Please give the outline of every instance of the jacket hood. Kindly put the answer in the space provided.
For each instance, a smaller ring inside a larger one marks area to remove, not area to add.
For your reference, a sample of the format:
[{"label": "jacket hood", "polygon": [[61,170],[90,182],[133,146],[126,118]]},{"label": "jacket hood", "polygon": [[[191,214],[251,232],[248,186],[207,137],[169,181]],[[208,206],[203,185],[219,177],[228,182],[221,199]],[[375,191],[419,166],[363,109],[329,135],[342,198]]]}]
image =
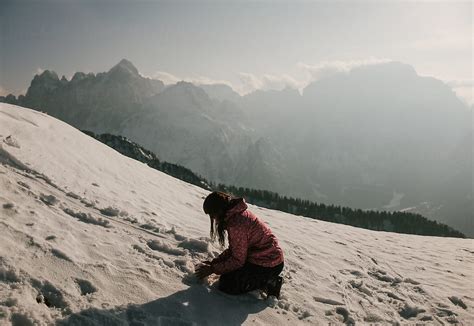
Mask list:
[{"label": "jacket hood", "polygon": [[236,198],[231,200],[230,207],[225,214],[225,220],[226,220],[230,217],[237,214],[241,214],[243,212],[248,209],[248,206],[243,198]]}]

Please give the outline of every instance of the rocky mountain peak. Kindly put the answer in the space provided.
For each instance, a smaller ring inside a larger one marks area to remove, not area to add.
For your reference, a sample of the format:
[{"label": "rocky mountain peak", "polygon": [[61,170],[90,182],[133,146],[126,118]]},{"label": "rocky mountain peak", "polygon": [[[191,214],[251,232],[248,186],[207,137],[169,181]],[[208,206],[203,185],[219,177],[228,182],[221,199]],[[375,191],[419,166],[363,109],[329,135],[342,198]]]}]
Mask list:
[{"label": "rocky mountain peak", "polygon": [[133,63],[126,59],[122,59],[120,62],[110,69],[108,73],[109,75],[124,76],[131,76],[135,77],[139,76],[139,74],[138,70],[133,64]]},{"label": "rocky mountain peak", "polygon": [[207,100],[208,101],[210,100],[208,94],[201,88],[189,82],[183,81],[181,81],[171,86],[166,89],[167,94],[172,94],[184,96],[190,96]]},{"label": "rocky mountain peak", "polygon": [[62,84],[56,72],[49,70],[45,70],[40,74],[35,75],[27,92],[30,93],[33,91],[44,92],[44,91],[48,92],[57,88]]},{"label": "rocky mountain peak", "polygon": [[56,72],[51,70],[45,70],[40,74],[35,75],[34,79],[41,80],[51,80],[55,81],[60,79],[59,78]]},{"label": "rocky mountain peak", "polygon": [[76,82],[81,80],[85,78],[86,76],[86,74],[82,72],[76,72],[73,76],[71,80],[71,82]]}]

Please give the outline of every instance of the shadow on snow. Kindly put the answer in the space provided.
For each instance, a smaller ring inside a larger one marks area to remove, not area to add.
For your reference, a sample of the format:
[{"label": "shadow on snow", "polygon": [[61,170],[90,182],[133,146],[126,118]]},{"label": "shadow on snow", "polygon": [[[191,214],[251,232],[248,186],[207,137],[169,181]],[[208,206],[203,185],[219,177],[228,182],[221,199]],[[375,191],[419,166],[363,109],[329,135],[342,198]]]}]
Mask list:
[{"label": "shadow on snow", "polygon": [[140,326],[145,325],[189,326],[206,325],[240,325],[247,319],[249,314],[258,313],[269,306],[267,301],[257,298],[250,294],[235,296],[230,296],[219,291],[212,286],[208,287],[202,285],[194,284],[187,289],[175,293],[167,297],[157,299],[141,305],[131,304],[127,306],[108,309],[91,308],[69,315],[66,319],[59,321],[57,325],[65,326],[74,325],[88,326],[124,325]]}]

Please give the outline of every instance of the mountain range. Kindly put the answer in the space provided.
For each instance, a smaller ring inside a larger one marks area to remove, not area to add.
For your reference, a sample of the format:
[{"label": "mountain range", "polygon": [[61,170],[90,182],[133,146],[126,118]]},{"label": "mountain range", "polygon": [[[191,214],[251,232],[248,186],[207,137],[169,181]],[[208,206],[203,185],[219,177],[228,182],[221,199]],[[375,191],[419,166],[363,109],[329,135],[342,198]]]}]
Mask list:
[{"label": "mountain range", "polygon": [[309,84],[301,93],[296,90],[258,91],[241,97],[226,85],[196,85],[184,82],[166,86],[161,82],[141,76],[132,63],[124,59],[107,72],[95,74],[76,73],[70,81],[48,70],[34,78],[25,96],[0,98],[0,100],[46,112],[78,128],[100,133],[111,133],[125,136],[158,154],[161,159],[184,166],[213,182],[275,191],[284,195],[364,209],[406,210],[416,212],[445,223],[474,236],[472,200],[472,112],[446,84],[433,78],[419,76],[411,66],[397,62],[357,67],[348,72],[334,74]]}]

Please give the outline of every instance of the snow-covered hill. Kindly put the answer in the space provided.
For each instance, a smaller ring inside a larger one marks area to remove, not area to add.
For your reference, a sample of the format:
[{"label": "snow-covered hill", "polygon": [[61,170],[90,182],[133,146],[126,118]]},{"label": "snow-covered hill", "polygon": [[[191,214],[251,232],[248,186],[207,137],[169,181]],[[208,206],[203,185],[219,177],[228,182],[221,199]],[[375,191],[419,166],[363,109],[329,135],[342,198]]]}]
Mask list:
[{"label": "snow-covered hill", "polygon": [[473,284],[474,251],[473,240],[414,236],[371,231],[319,221],[252,206],[252,210],[272,227],[285,253],[284,283],[280,300],[263,298],[258,292],[232,298],[217,291],[214,276],[202,284],[193,277],[194,264],[218,254],[222,248],[208,242],[209,220],[201,208],[206,191],[173,178],[126,157],[66,124],[43,113],[7,104],[0,104],[0,324],[27,325],[69,324],[74,325],[264,325],[399,323],[439,324],[457,323],[468,325],[474,322],[474,293]]}]

